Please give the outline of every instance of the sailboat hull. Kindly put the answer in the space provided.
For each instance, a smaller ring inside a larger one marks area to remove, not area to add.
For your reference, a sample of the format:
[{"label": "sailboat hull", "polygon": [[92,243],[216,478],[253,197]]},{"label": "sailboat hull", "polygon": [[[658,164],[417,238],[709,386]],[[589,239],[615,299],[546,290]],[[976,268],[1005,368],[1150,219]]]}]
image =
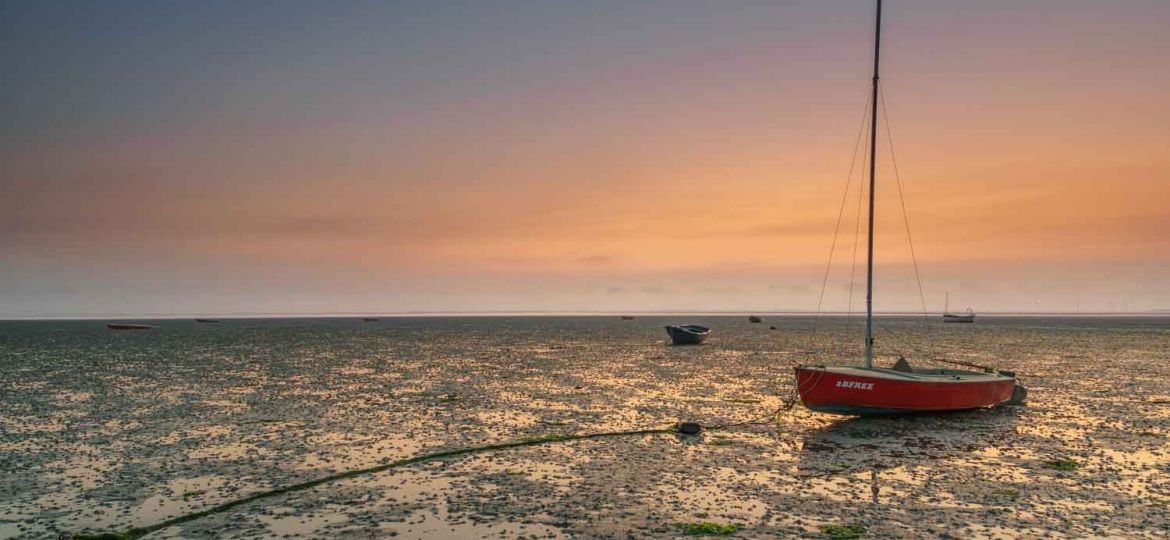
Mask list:
[{"label": "sailboat hull", "polygon": [[818,367],[796,367],[796,379],[801,400],[808,409],[819,412],[857,416],[888,415],[965,410],[992,407],[1006,402],[1012,399],[1015,377],[993,373],[953,370],[916,370],[909,372],[883,368],[845,367]]}]

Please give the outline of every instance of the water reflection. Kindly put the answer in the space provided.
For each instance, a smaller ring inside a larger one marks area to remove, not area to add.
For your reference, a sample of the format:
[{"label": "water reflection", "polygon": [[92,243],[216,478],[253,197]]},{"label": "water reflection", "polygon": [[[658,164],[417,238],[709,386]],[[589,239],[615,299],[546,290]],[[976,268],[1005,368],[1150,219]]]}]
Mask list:
[{"label": "water reflection", "polygon": [[808,429],[800,434],[800,469],[824,470],[827,463],[837,464],[846,463],[894,465],[924,459],[934,459],[975,452],[1001,444],[1015,434],[1020,418],[1021,410],[1015,407],[1000,407],[995,409],[886,417],[854,417],[834,419],[821,426]]}]

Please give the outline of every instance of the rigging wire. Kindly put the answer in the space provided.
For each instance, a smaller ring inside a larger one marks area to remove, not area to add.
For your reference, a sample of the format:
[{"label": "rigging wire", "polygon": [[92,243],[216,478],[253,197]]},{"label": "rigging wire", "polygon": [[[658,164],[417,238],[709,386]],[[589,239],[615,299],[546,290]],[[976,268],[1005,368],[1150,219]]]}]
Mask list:
[{"label": "rigging wire", "polygon": [[839,234],[843,215],[850,192],[853,175],[858,159],[858,150],[861,145],[862,136],[868,133],[866,127],[870,112],[871,98],[867,97],[863,114],[855,142],[848,174],[834,230],[834,234],[824,273],[811,335],[815,336],[817,331],[817,322],[822,314],[822,310],[825,293]]},{"label": "rigging wire", "polygon": [[[929,329],[929,317],[926,306],[924,291],[905,200],[903,185],[900,178],[887,108],[884,97],[884,86],[879,83],[879,105],[887,137],[887,142],[899,196],[899,203],[906,232],[919,296],[923,327]],[[829,255],[822,280],[822,286],[818,299],[816,314],[817,321],[821,318],[828,281],[841,231],[844,213],[851,190],[853,175],[857,168],[858,150],[866,151],[869,147],[867,139],[863,146],[862,137],[870,134],[866,122],[870,117],[871,99],[867,99],[865,111],[862,116],[862,124],[859,128],[850,165],[849,172],[839,208]],[[850,325],[856,282],[857,256],[860,243],[861,204],[866,192],[864,182],[859,182],[854,241],[850,271],[849,291],[846,313],[846,327]],[[920,348],[912,343],[911,339],[901,332],[875,321],[875,326],[908,350],[918,352]],[[818,327],[814,321],[812,335],[816,335]],[[866,170],[863,162],[862,173]]]},{"label": "rigging wire", "polygon": [[[861,211],[865,193],[865,182],[858,182],[858,197],[855,218],[855,232],[850,270],[849,289],[847,300],[847,305],[845,327],[849,328],[852,318],[852,312],[855,284],[855,278],[857,266],[857,256],[860,243]],[[862,150],[864,155],[868,149],[868,138]],[[862,176],[865,171],[863,167]]]},{"label": "rigging wire", "polygon": [[[926,331],[930,331],[929,318],[921,276],[921,272],[919,267],[906,205],[903,186],[897,164],[896,155],[888,112],[884,97],[885,89],[879,81],[879,102],[887,137],[887,144],[898,190],[900,208],[901,210],[917,286],[922,313],[921,326]],[[887,325],[875,321],[875,326],[907,350],[907,352],[920,353],[923,349],[916,344],[916,340],[912,339],[906,334]]]},{"label": "rigging wire", "polygon": [[927,311],[923,286],[911,232],[911,228],[906,207],[902,183],[899,175],[889,117],[884,98],[885,88],[879,83],[879,100],[881,108],[881,115],[885,125],[887,136],[887,142],[890,152],[891,163],[895,174],[896,183],[898,188],[899,200],[902,213],[919,294],[923,316],[924,328],[928,327],[929,317]]}]

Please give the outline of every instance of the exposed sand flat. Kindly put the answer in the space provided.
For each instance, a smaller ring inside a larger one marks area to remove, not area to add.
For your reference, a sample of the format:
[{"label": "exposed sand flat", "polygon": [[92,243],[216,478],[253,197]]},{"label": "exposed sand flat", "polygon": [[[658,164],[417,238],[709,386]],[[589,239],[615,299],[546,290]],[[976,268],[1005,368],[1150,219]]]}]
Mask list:
[{"label": "exposed sand flat", "polygon": [[[669,348],[660,327],[678,318],[639,317],[636,321],[601,318],[384,319],[379,326],[344,320],[226,321],[216,326],[165,320],[149,333],[114,333],[95,322],[0,322],[0,537],[54,538],[72,532],[118,531],[146,525],[269,489],[429,452],[554,434],[666,426],[682,419],[714,424],[752,420],[776,408],[791,387],[791,365],[857,354],[859,327],[829,318],[812,339],[807,318],[771,318],[775,331],[732,317],[693,318],[714,329],[708,345]],[[974,325],[934,325],[927,329],[910,319],[879,319],[879,352],[919,358],[941,355],[1015,370],[1031,388],[1029,406],[901,419],[845,419],[794,409],[776,426],[747,426],[690,437],[651,435],[554,443],[423,463],[280,495],[153,533],[150,538],[214,538],[230,536],[398,538],[676,536],[678,522],[735,523],[743,527],[734,537],[822,536],[821,525],[857,524],[873,538],[1167,537],[1170,527],[1170,319],[1045,319],[984,317]],[[1055,460],[1073,460],[1072,470],[1053,469]]]}]

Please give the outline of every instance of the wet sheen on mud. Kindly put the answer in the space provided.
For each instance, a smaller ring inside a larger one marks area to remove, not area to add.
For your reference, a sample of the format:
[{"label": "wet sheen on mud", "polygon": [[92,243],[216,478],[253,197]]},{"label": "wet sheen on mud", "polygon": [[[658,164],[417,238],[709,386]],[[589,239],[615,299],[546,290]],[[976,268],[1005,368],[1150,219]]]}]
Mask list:
[{"label": "wet sheen on mud", "polygon": [[[153,321],[159,328],[142,332],[108,332],[100,321],[0,322],[0,537],[54,538],[62,533],[126,530],[277,487],[430,452],[560,433],[661,427],[683,419],[715,424],[752,420],[778,407],[791,390],[792,366],[860,358],[859,323],[828,317],[815,326],[809,317],[768,317],[764,324],[749,324],[745,317],[545,317],[228,320],[212,326],[186,321]],[[740,524],[736,538],[819,535],[822,525],[860,524],[868,537],[1163,536],[1170,533],[1170,318],[981,317],[975,325],[946,325],[907,318],[878,318],[878,351],[882,364],[903,353],[914,363],[941,356],[1014,370],[1030,388],[1029,406],[910,418],[852,419],[814,414],[797,406],[776,425],[746,426],[689,438],[657,436],[566,442],[433,462],[337,482],[255,503],[155,533],[151,538],[208,538],[249,535],[367,538],[396,534],[401,538],[675,536],[679,521]],[[669,347],[662,326],[671,322],[710,325],[713,335],[703,346]]]}]

